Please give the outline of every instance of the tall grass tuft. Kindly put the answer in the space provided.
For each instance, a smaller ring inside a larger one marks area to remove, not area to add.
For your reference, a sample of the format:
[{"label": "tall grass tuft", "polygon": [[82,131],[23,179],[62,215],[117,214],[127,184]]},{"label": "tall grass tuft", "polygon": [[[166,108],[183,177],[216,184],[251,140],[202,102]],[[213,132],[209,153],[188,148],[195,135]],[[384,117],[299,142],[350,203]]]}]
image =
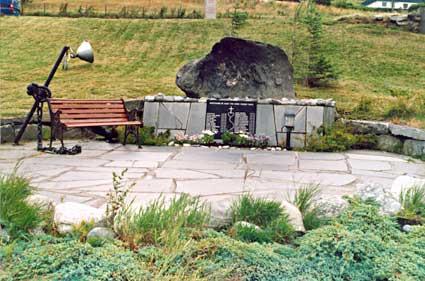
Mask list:
[{"label": "tall grass tuft", "polygon": [[33,192],[28,180],[15,174],[9,175],[0,175],[0,225],[5,228],[11,237],[14,238],[25,235],[30,230],[38,226],[43,220],[40,206],[29,204],[26,200]]},{"label": "tall grass tuft", "polygon": [[186,194],[173,198],[169,204],[166,204],[163,196],[154,201],[148,206],[144,208],[140,208],[137,213],[132,213],[130,205],[117,216],[117,230],[119,234],[124,241],[128,242],[130,247],[136,248],[142,245],[160,245],[172,247],[181,239],[192,230],[201,230],[208,223],[210,216],[208,208],[196,197],[191,197]]},{"label": "tall grass tuft", "polygon": [[232,215],[232,222],[244,221],[255,224],[260,227],[265,227],[270,224],[270,223],[284,214],[284,210],[281,206],[279,202],[271,201],[266,199],[260,198],[253,198],[253,196],[249,194],[244,194],[238,200],[234,202],[231,209]]},{"label": "tall grass tuft", "polygon": [[412,187],[401,192],[399,198],[400,203],[402,207],[401,215],[407,218],[413,218],[418,217],[423,219],[421,220],[425,220],[425,185],[417,185]]},{"label": "tall grass tuft", "polygon": [[297,189],[293,200],[293,204],[297,206],[303,216],[303,220],[304,226],[306,230],[311,230],[319,227],[326,223],[326,219],[322,216],[320,210],[318,206],[315,206],[315,201],[320,192],[320,186],[317,184],[309,184],[301,187]]}]

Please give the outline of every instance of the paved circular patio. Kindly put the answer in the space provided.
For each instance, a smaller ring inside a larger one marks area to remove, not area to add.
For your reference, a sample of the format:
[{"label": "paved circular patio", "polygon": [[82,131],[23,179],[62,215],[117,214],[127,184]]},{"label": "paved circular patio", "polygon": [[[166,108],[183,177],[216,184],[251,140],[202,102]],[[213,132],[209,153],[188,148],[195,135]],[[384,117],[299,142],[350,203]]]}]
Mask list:
[{"label": "paved circular patio", "polygon": [[[213,201],[233,198],[244,192],[267,196],[271,194],[285,196],[298,187],[309,183],[320,184],[323,198],[336,197],[353,194],[358,183],[370,183],[374,182],[389,186],[396,177],[405,174],[425,179],[425,162],[399,155],[373,151],[351,151],[343,153],[321,153],[253,150],[232,148],[226,149],[199,147],[151,147],[145,146],[140,151],[136,146],[106,143],[98,141],[79,142],[83,149],[82,153],[74,156],[40,153],[35,150],[35,143],[28,143],[20,146],[0,145],[0,169],[5,173],[10,173],[19,162],[18,173],[26,175],[37,189],[37,193],[51,197],[56,202],[67,201],[85,203],[95,207],[101,207],[106,201],[106,194],[112,187],[112,172],[119,172],[127,168],[126,177],[135,184],[130,195],[138,203],[147,202],[159,196],[173,196],[180,193],[188,193]],[[67,147],[77,143],[68,141]]]}]

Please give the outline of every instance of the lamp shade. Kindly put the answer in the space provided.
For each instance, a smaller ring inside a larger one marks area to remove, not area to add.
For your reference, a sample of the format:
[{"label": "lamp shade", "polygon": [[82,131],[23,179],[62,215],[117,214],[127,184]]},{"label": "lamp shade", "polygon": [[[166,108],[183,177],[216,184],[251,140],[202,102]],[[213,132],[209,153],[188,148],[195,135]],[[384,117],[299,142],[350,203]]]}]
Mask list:
[{"label": "lamp shade", "polygon": [[294,128],[295,118],[295,114],[285,114],[284,117],[284,126],[288,128]]},{"label": "lamp shade", "polygon": [[94,61],[94,57],[93,50],[90,43],[87,41],[83,41],[81,45],[79,46],[75,55],[75,57],[77,57],[81,59],[90,63],[93,63]]}]

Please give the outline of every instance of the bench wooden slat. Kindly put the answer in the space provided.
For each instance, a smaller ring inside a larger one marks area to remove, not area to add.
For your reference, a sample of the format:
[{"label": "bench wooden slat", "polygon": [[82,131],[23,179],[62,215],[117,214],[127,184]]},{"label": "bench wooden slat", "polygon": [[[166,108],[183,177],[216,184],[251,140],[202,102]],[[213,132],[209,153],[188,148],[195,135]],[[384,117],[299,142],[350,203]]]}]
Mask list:
[{"label": "bench wooden slat", "polygon": [[110,118],[92,119],[82,119],[78,120],[74,119],[62,119],[61,117],[61,122],[65,124],[78,123],[96,123],[103,122],[101,123],[112,122],[128,122],[128,119],[126,118]]},{"label": "bench wooden slat", "polygon": [[61,104],[59,105],[55,104],[51,104],[52,110],[57,111],[55,110],[66,109],[104,109],[108,108],[115,109],[124,109],[124,105],[122,104],[85,104],[79,103],[81,104],[76,103],[78,104]]},{"label": "bench wooden slat", "polygon": [[84,114],[88,113],[99,114],[118,113],[123,113],[124,111],[123,109],[119,108],[112,109],[108,108],[102,109],[75,109],[65,108],[67,109],[62,108],[61,111],[61,115],[66,114]]},{"label": "bench wooden slat", "polygon": [[84,127],[103,126],[110,126],[129,125],[139,125],[143,124],[139,121],[127,121],[125,122],[107,122],[101,123],[103,122],[89,123],[73,123],[67,124],[69,123],[64,123],[65,126],[69,128],[76,127]]},{"label": "bench wooden slat", "polygon": [[127,120],[127,115],[124,113],[92,113],[84,112],[83,114],[67,113],[61,113],[61,115],[60,115],[62,119],[89,119],[108,118],[123,118]]},{"label": "bench wooden slat", "polygon": [[52,104],[58,104],[77,103],[81,103],[85,104],[90,103],[103,103],[101,104],[107,103],[118,104],[122,104],[121,100],[90,100],[72,99],[53,99],[49,102]]}]

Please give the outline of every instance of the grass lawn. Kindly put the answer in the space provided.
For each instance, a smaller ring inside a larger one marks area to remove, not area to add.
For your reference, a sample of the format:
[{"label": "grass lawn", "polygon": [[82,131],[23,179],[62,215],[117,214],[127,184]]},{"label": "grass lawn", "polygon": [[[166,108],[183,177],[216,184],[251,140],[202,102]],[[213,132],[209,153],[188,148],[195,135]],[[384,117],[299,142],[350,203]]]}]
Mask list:
[{"label": "grass lawn", "polygon": [[[77,60],[72,61],[68,71],[59,70],[50,86],[54,97],[81,98],[138,98],[160,92],[172,95],[184,95],[175,85],[175,74],[180,67],[190,60],[201,57],[208,53],[215,42],[230,32],[230,19],[219,19],[214,21],[196,20],[152,20],[28,17],[0,17],[0,54],[1,118],[24,116],[34,100],[26,94],[26,86],[32,82],[43,83],[47,76],[62,47],[66,44],[76,48],[82,40],[87,39],[91,42],[95,51],[95,63],[91,65]],[[367,117],[371,119],[383,119],[387,111],[401,103],[411,112],[402,118],[392,116],[392,121],[405,123],[425,129],[425,36],[374,25],[329,24],[324,26],[327,51],[330,59],[340,72],[340,80],[329,89],[310,89],[296,85],[297,97],[330,98],[336,99],[339,112],[355,118],[353,111],[360,101],[366,98],[372,101]],[[263,19],[250,19],[239,33],[240,37],[267,42],[281,47],[291,54],[291,26],[288,22],[288,16]],[[328,20],[332,14],[326,14]]]}]

